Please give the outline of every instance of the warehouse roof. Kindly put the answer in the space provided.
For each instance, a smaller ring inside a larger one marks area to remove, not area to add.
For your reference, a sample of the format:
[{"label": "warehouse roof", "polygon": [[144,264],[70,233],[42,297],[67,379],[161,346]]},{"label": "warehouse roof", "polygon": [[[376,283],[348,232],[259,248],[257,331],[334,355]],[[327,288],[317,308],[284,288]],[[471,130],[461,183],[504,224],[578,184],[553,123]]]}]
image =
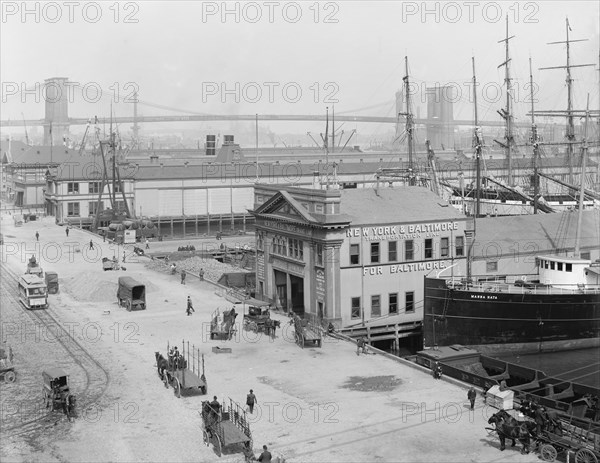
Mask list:
[{"label": "warehouse roof", "polygon": [[352,217],[352,225],[371,224],[379,224],[403,222],[415,222],[464,219],[465,217],[455,208],[426,188],[414,186],[413,187],[375,188],[346,189],[341,192],[340,212]]}]

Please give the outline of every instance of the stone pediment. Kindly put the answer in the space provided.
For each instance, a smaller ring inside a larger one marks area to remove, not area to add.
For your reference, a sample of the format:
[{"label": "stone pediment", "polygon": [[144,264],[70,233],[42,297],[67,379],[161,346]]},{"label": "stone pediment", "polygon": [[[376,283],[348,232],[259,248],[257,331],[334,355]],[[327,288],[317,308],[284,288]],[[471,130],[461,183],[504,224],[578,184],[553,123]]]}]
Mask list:
[{"label": "stone pediment", "polygon": [[288,217],[296,222],[301,221],[301,222],[310,223],[316,222],[315,218],[297,201],[286,191],[280,191],[272,197],[266,202],[256,209],[255,213],[260,216],[276,216],[284,219]]}]

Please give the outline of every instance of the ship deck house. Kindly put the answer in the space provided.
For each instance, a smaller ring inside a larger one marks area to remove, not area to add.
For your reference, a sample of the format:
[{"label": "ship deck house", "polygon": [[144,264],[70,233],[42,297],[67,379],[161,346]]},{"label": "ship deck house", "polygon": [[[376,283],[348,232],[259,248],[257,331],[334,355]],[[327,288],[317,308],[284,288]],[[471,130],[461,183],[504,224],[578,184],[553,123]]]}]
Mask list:
[{"label": "ship deck house", "polygon": [[256,219],[257,259],[257,296],[272,301],[277,306],[335,326],[351,336],[365,335],[373,342],[399,347],[420,344],[423,315],[423,292],[424,276],[445,270],[444,275],[465,267],[467,218],[427,189],[418,187],[371,188],[340,190],[272,186],[257,184],[255,188],[255,206],[252,212]]}]

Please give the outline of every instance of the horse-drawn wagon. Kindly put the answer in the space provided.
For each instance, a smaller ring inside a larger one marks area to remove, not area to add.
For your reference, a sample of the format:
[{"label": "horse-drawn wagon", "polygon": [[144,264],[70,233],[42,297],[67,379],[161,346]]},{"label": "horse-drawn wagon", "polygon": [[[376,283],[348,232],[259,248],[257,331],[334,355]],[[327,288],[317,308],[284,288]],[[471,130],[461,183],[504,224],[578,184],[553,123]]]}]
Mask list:
[{"label": "horse-drawn wagon", "polygon": [[225,339],[230,340],[235,333],[236,332],[235,321],[237,314],[234,306],[230,310],[221,312],[220,309],[216,309],[211,316],[211,328],[210,339]]},{"label": "horse-drawn wagon", "polygon": [[[195,392],[202,394],[207,394],[207,384],[204,372],[204,355],[200,355],[199,349],[192,345],[192,351],[190,356],[190,352],[189,343],[182,342],[182,351],[180,352],[177,346],[170,347],[167,345],[168,358],[163,357],[159,352],[155,352],[155,356],[157,365],[158,377],[163,381],[166,388],[170,385],[173,387],[175,396],[179,398],[183,395],[190,395]],[[202,366],[202,372],[200,375],[200,362]]]},{"label": "horse-drawn wagon", "polygon": [[43,382],[43,393],[45,406],[52,411],[59,409],[63,411],[71,422],[75,414],[76,401],[75,396],[70,393],[69,380],[68,374],[62,369],[54,367],[46,369],[42,372]]},{"label": "horse-drawn wagon", "polygon": [[236,445],[245,455],[246,461],[250,461],[254,459],[252,448],[252,437],[245,410],[238,404],[229,398],[229,405],[226,409],[220,405],[217,407],[207,401],[203,401],[201,414],[203,425],[202,431],[204,443],[208,446],[212,442],[219,457],[226,447],[233,451]]},{"label": "horse-drawn wagon", "polygon": [[119,270],[120,268],[119,263],[117,258],[113,256],[112,260],[106,257],[103,257],[102,260],[103,271],[114,270]]},{"label": "horse-drawn wagon", "polygon": [[10,382],[14,382],[16,379],[16,375],[15,368],[13,362],[13,354],[12,349],[10,346],[7,348],[0,348],[0,375],[5,381]]},{"label": "horse-drawn wagon", "polygon": [[146,309],[145,286],[132,278],[127,276],[119,277],[118,284],[117,298],[118,300],[119,306],[125,306],[128,311],[139,309],[144,310]]},{"label": "horse-drawn wagon", "polygon": [[[257,332],[264,331],[268,321],[270,318],[270,306],[268,302],[259,301],[255,299],[243,301],[244,312],[243,321],[244,329]],[[248,313],[246,313],[246,305],[248,309]]]},{"label": "horse-drawn wagon", "polygon": [[555,461],[559,454],[572,452],[575,456],[574,463],[598,463],[600,456],[600,427],[595,423],[590,420],[579,420],[575,425],[572,418],[569,423],[561,420],[559,428],[551,431],[545,430],[537,438],[539,444],[538,449],[541,457],[544,461],[551,462]]},{"label": "horse-drawn wagon", "polygon": [[322,343],[322,336],[320,327],[310,322],[306,319],[301,319],[298,315],[294,315],[291,323],[294,323],[295,333],[295,340],[303,349],[307,343],[311,343],[314,347],[321,347]]}]

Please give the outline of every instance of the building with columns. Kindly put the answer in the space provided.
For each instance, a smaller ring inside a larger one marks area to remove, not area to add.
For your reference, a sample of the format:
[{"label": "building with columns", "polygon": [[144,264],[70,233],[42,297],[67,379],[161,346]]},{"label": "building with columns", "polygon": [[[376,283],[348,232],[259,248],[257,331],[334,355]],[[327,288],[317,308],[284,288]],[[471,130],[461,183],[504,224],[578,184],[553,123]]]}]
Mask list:
[{"label": "building with columns", "polygon": [[255,205],[252,213],[255,218],[257,249],[256,289],[257,297],[269,300],[279,307],[326,323],[330,322],[343,331],[354,336],[366,334],[370,341],[406,346],[421,342],[423,313],[423,290],[424,276],[444,271],[464,274],[466,263],[466,238],[467,218],[427,189],[419,187],[370,188],[356,189],[319,189],[257,184],[255,188]]}]

